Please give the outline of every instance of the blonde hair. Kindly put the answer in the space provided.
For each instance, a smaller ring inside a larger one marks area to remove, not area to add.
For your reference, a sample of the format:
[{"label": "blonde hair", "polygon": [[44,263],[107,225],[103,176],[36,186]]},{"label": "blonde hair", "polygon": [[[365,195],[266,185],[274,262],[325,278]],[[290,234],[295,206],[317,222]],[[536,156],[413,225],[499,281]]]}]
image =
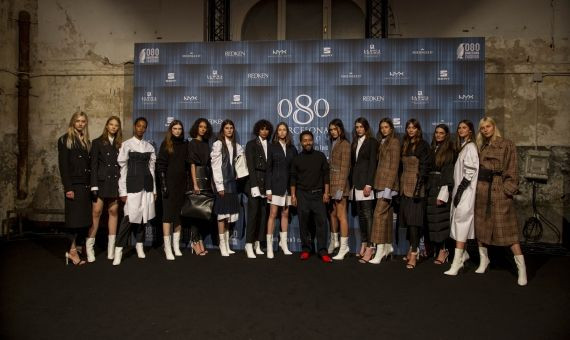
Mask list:
[{"label": "blonde hair", "polygon": [[480,150],[487,142],[487,138],[482,135],[481,130],[483,123],[489,123],[494,126],[494,133],[492,137],[490,138],[490,142],[493,142],[496,138],[497,137],[501,137],[501,134],[499,129],[497,126],[496,122],[493,118],[489,117],[486,116],[481,119],[479,123],[478,131],[476,139],[476,143],[479,149]]},{"label": "blonde hair", "polygon": [[[90,151],[90,142],[88,130],[88,118],[86,113],[80,111],[74,113],[71,117],[68,128],[67,132],[67,136],[66,145],[68,149],[71,149],[76,140],[80,142],[82,147]],[[74,122],[80,117],[84,117],[86,121],[86,124],[82,135],[79,135],[74,127]]]}]

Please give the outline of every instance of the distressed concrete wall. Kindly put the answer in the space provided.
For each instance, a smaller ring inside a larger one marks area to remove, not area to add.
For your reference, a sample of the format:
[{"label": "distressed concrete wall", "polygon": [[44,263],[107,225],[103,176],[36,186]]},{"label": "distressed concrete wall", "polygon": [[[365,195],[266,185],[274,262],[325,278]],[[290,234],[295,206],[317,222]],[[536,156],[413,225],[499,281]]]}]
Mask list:
[{"label": "distressed concrete wall", "polygon": [[[203,1],[168,1],[128,0],[119,1],[105,0],[92,1],[52,0],[0,0],[0,96],[1,119],[0,132],[0,219],[4,221],[7,210],[17,207],[47,208],[56,209],[63,207],[63,198],[57,163],[56,139],[66,130],[71,114],[79,108],[88,113],[90,137],[95,138],[100,134],[108,115],[118,115],[126,123],[125,134],[131,136],[131,117],[133,84],[132,73],[134,43],[153,41],[203,41]],[[16,202],[15,198],[16,176],[17,84],[18,46],[18,29],[16,20],[20,10],[27,10],[32,15],[31,54],[30,139],[29,151],[30,161],[28,184],[29,194],[25,200]]]},{"label": "distressed concrete wall", "polygon": [[[127,122],[131,121],[133,44],[137,42],[158,41],[202,41],[204,36],[203,1],[109,0],[74,1],[70,0],[0,0],[0,113],[2,117],[0,128],[0,218],[4,219],[7,210],[15,207],[56,208],[63,206],[56,157],[55,139],[64,132],[70,116],[78,107],[88,113],[91,138],[98,136],[108,115],[117,114]],[[537,147],[552,150],[551,179],[539,189],[539,208],[549,216],[557,226],[561,225],[568,202],[569,102],[569,50],[570,22],[566,19],[570,10],[570,2],[566,0],[514,0],[492,1],[441,0],[433,1],[408,0],[391,2],[390,37],[433,37],[486,36],[486,104],[488,114],[496,118],[505,136],[519,145],[520,165],[524,163],[526,149]],[[30,102],[31,162],[29,172],[29,198],[19,203],[15,199],[15,188],[17,108],[16,104],[17,40],[17,14],[22,8],[32,14],[32,86]],[[238,25],[255,2],[250,0],[232,0],[232,30],[242,30]],[[521,224],[528,215],[530,184],[523,181],[521,187],[523,194],[519,198]],[[532,75],[537,72],[544,74],[543,82],[534,83]],[[357,0],[357,4],[363,7],[364,0]],[[130,135],[130,126],[124,131]]]}]

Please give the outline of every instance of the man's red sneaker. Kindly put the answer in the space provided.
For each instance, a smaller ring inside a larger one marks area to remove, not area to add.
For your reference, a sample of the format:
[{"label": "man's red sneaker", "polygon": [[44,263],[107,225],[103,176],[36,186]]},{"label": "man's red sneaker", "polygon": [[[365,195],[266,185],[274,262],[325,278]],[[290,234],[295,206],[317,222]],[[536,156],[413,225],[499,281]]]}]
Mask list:
[{"label": "man's red sneaker", "polygon": [[324,263],[331,263],[333,262],[332,258],[328,255],[323,255],[322,254],[321,259]]},{"label": "man's red sneaker", "polygon": [[301,260],[305,260],[309,259],[310,255],[311,254],[307,251],[303,251],[302,253],[301,251],[300,258]]}]

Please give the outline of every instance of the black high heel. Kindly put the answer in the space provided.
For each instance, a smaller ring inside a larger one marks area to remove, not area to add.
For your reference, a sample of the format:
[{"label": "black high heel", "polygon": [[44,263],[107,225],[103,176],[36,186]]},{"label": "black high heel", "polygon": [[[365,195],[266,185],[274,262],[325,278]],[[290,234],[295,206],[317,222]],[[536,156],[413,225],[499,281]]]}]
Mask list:
[{"label": "black high heel", "polygon": [[[74,266],[78,266],[83,265],[86,263],[85,261],[81,259],[77,250],[77,249],[74,248],[69,251],[70,252],[65,252],[65,257],[66,265],[69,265],[70,260],[71,262]],[[76,254],[78,259],[74,259],[73,253],[75,253]]]}]

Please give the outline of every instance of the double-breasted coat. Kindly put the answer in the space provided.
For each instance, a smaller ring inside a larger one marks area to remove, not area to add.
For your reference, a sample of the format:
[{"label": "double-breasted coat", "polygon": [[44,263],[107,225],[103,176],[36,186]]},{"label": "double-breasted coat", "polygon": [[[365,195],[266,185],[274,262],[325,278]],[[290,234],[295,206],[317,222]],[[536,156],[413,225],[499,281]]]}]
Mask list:
[{"label": "double-breasted coat", "polygon": [[73,199],[65,197],[65,223],[67,228],[86,228],[92,225],[90,190],[90,159],[88,149],[82,145],[78,139],[74,139],[70,149],[67,146],[67,133],[58,139],[58,162],[61,178],[65,193],[71,191],[75,194]]},{"label": "double-breasted coat", "polygon": [[116,198],[119,196],[118,189],[118,183],[120,175],[120,168],[117,161],[119,150],[115,143],[110,141],[107,137],[101,136],[92,141],[90,156],[91,158],[91,185],[92,191],[95,187],[98,191],[98,196],[102,198]]},{"label": "double-breasted coat", "polygon": [[477,184],[475,210],[475,235],[479,242],[491,245],[504,246],[509,246],[520,241],[518,222],[513,200],[513,196],[518,192],[518,178],[516,149],[512,141],[496,136],[495,139],[481,148],[479,156],[480,165],[479,169],[480,175],[487,169],[494,173],[490,183],[480,178]]}]

